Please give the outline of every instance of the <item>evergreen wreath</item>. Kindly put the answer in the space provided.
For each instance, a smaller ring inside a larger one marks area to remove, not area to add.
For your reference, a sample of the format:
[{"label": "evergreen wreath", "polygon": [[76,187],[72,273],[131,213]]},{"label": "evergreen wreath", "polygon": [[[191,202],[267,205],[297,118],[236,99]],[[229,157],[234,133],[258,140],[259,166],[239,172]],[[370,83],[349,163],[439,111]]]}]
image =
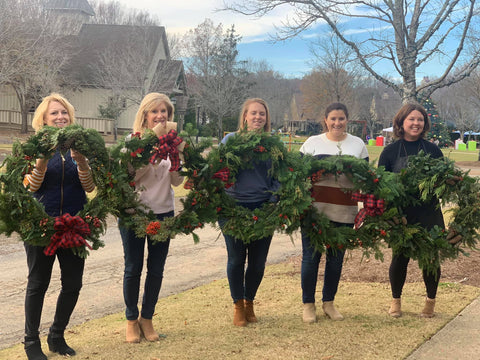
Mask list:
[{"label": "evergreen wreath", "polygon": [[343,250],[361,248],[364,256],[368,257],[373,253],[376,259],[383,259],[382,246],[382,240],[386,235],[387,229],[384,224],[385,211],[388,203],[394,202],[402,193],[402,188],[395,179],[396,175],[386,171],[382,168],[376,168],[367,161],[348,155],[338,155],[330,156],[320,160],[309,155],[305,155],[302,168],[313,184],[325,176],[346,176],[351,182],[351,188],[341,190],[352,194],[352,198],[363,203],[363,208],[359,210],[355,220],[355,227],[333,227],[326,214],[321,213],[312,205],[302,218],[302,231],[309,236],[311,242],[319,252],[324,253],[328,248]]},{"label": "evergreen wreath", "polygon": [[[2,188],[0,195],[0,232],[9,236],[14,232],[18,233],[23,241],[33,245],[45,246],[50,256],[54,253],[57,245],[62,242],[67,243],[78,256],[87,257],[89,249],[95,250],[104,245],[99,238],[106,228],[105,219],[110,210],[108,204],[105,200],[104,173],[105,165],[108,161],[108,156],[102,136],[96,131],[92,129],[85,129],[79,125],[74,125],[59,129],[54,127],[45,126],[23,144],[18,141],[13,144],[11,155],[7,156],[2,165],[6,170],[0,177]],[[97,189],[96,196],[89,200],[78,214],[67,214],[55,217],[48,216],[42,204],[36,199],[32,195],[23,184],[24,176],[32,170],[38,157],[48,159],[55,153],[57,148],[63,153],[71,149],[77,150],[88,159]]]},{"label": "evergreen wreath", "polygon": [[[144,237],[148,235],[153,241],[165,241],[179,233],[190,233],[194,227],[187,229],[183,224],[188,222],[187,218],[195,217],[195,214],[188,214],[184,211],[179,215],[158,221],[154,213],[139,201],[138,194],[135,190],[135,176],[136,170],[156,161],[170,157],[172,164],[170,171],[181,171],[178,148],[176,147],[184,140],[178,136],[176,131],[171,129],[168,134],[158,137],[151,129],[146,129],[143,134],[137,133],[132,134],[120,141],[110,149],[110,155],[113,160],[110,172],[111,181],[113,214],[119,218],[122,225],[133,229],[138,237]],[[184,154],[190,154],[187,143],[184,149]],[[194,235],[194,240],[198,242],[198,236]]]},{"label": "evergreen wreath", "polygon": [[[185,186],[191,190],[184,201],[185,211],[197,213],[200,224],[209,223],[215,224],[218,219],[225,219],[226,223],[221,230],[225,233],[248,243],[264,237],[270,236],[276,231],[292,234],[300,225],[300,218],[303,213],[310,205],[311,201],[309,191],[310,183],[295,170],[301,161],[300,154],[288,152],[279,137],[264,133],[242,131],[229,138],[227,143],[211,150],[205,158],[197,156],[196,161],[191,161],[185,173],[189,178]],[[268,161],[272,178],[278,180],[281,184],[278,190],[271,195],[272,202],[265,202],[262,207],[253,210],[237,205],[235,200],[225,192],[225,188],[235,185],[236,177],[241,170],[253,167],[254,162]]]},{"label": "evergreen wreath", "polygon": [[[475,249],[480,236],[478,232],[480,228],[480,185],[476,179],[468,175],[469,171],[463,171],[455,166],[454,162],[447,158],[433,158],[421,152],[417,155],[409,157],[407,167],[398,174],[398,180],[403,186],[405,195],[401,196],[392,203],[384,218],[387,235],[385,239],[394,254],[400,254],[418,261],[419,267],[434,273],[444,259],[455,259],[460,253],[467,254],[463,248],[470,248]],[[430,231],[417,224],[408,224],[402,213],[402,207],[417,205],[422,201],[428,201],[436,197],[445,208],[450,220],[445,230],[435,225]]]}]

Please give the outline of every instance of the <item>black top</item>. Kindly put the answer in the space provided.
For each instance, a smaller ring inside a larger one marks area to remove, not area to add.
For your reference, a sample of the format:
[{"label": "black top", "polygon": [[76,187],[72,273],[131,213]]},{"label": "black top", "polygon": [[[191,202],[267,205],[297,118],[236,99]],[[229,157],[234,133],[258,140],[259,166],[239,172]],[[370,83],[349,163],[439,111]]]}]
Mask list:
[{"label": "black top", "polygon": [[[436,145],[421,138],[416,141],[407,141],[403,139],[397,141],[385,147],[381,154],[378,162],[378,166],[384,166],[387,171],[398,173],[407,166],[408,156],[416,155],[421,151],[429,155],[433,158],[443,158],[443,153]],[[429,229],[436,225],[441,227],[445,227],[442,213],[438,200],[434,198],[430,201],[416,206],[405,207],[403,210],[406,215],[408,223],[413,224],[417,223]],[[420,194],[417,195],[419,200]]]}]

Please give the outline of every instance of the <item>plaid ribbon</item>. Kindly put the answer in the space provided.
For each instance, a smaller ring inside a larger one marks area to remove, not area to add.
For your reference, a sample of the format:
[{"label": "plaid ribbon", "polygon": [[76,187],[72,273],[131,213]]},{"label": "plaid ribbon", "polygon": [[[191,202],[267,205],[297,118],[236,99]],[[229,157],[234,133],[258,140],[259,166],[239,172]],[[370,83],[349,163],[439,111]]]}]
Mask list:
[{"label": "plaid ribbon", "polygon": [[45,255],[49,256],[54,255],[58,248],[68,248],[79,247],[83,245],[87,246],[89,249],[93,249],[86,241],[84,237],[90,235],[90,229],[87,223],[79,216],[72,216],[67,213],[63,215],[55,218],[54,228],[56,231],[54,235],[52,235],[50,244],[44,250]]},{"label": "plaid ribbon", "polygon": [[367,215],[370,216],[382,215],[385,209],[384,204],[385,206],[384,199],[376,199],[373,194],[362,194],[358,192],[352,193],[352,200],[359,202],[363,202],[363,208],[359,211],[354,220],[356,230],[360,227]]},{"label": "plaid ribbon", "polygon": [[228,167],[224,167],[215,173],[212,177],[213,179],[217,178],[221,180],[221,181],[225,183],[225,188],[229,188],[229,187],[233,186],[233,183],[228,183],[229,175],[230,175],[230,171]]},{"label": "plaid ribbon", "polygon": [[169,171],[178,171],[180,167],[179,149],[177,149],[178,145],[182,143],[184,139],[177,137],[177,131],[171,129],[168,134],[160,136],[158,143],[154,146],[153,150],[153,154],[150,159],[151,164],[155,163],[159,159],[167,160],[167,155],[170,159],[171,163],[171,167]]}]

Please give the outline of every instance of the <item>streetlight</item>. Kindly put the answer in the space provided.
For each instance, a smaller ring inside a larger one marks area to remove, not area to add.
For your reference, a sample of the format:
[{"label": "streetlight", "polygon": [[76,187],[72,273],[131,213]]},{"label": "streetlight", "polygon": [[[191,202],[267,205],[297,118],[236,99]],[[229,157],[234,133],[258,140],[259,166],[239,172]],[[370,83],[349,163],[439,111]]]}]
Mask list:
[{"label": "streetlight", "polygon": [[198,145],[199,134],[200,130],[199,126],[200,122],[200,105],[197,105],[197,114],[196,112],[197,127],[196,125],[197,129],[196,142]]}]

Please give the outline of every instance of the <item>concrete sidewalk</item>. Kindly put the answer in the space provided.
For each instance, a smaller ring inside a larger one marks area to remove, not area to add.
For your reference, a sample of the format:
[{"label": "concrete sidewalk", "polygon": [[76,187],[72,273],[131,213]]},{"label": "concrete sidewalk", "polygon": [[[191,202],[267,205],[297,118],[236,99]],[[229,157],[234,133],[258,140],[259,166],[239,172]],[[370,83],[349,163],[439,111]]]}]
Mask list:
[{"label": "concrete sidewalk", "polygon": [[469,305],[450,322],[430,339],[405,359],[407,360],[480,360],[480,296]]}]

